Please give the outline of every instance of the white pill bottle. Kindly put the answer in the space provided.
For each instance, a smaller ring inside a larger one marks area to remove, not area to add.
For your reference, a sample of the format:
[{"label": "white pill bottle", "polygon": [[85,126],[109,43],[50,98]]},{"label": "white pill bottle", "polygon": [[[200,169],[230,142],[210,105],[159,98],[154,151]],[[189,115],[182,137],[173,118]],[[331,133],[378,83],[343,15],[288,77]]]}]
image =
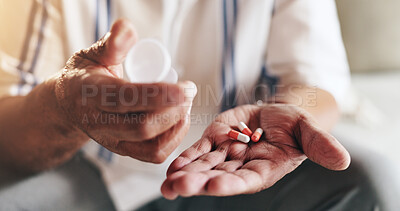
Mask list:
[{"label": "white pill bottle", "polygon": [[129,52],[126,58],[125,63],[125,71],[130,81],[134,83],[155,83],[159,82],[172,83],[177,83],[178,79],[177,72],[172,68],[172,64],[171,57],[168,51],[164,45],[159,41],[155,39],[147,38],[139,41],[135,44]]}]

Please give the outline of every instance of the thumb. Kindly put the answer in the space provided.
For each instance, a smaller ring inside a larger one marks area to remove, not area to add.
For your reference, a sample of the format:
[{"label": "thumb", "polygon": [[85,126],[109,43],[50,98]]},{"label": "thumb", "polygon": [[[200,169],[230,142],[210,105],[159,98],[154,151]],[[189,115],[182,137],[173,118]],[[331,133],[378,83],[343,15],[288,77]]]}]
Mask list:
[{"label": "thumb", "polygon": [[346,149],[331,135],[327,132],[315,126],[315,122],[307,118],[301,118],[298,123],[298,129],[300,137],[298,137],[300,143],[302,147],[303,151],[309,159],[318,164],[326,168],[333,170],[345,170],[350,164],[350,156]]},{"label": "thumb", "polygon": [[124,61],[127,54],[132,47],[136,41],[137,37],[133,26],[128,20],[120,19],[115,21],[110,30],[106,35],[93,45],[86,51],[86,57],[102,65],[107,66],[112,66],[121,64]]}]

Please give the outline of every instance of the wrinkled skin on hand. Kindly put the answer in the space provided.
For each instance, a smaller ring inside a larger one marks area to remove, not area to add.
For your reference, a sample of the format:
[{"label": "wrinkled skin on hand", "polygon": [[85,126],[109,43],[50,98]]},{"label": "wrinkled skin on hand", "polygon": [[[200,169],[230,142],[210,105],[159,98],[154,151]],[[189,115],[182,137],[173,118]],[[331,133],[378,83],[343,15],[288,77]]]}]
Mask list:
[{"label": "wrinkled skin on hand", "polygon": [[163,162],[168,156],[180,143],[187,131],[190,124],[188,116],[193,98],[196,94],[196,86],[191,82],[181,82],[177,84],[156,83],[152,84],[139,84],[131,83],[121,78],[123,74],[123,68],[122,64],[127,54],[136,41],[136,36],[132,25],[127,20],[119,20],[114,23],[110,32],[104,37],[88,49],[82,50],[74,54],[69,60],[61,75],[57,79],[55,90],[59,106],[64,111],[65,121],[111,151],[144,161],[159,163]]},{"label": "wrinkled skin on hand", "polygon": [[[215,120],[206,130],[200,140],[181,154],[171,165],[167,173],[167,178],[160,189],[167,199],[173,199],[179,196],[207,195],[222,196],[255,193],[271,186],[287,174],[294,170],[307,158],[320,165],[333,170],[342,170],[347,168],[350,162],[350,156],[341,144],[331,135],[318,127],[313,117],[304,110],[294,105],[278,104],[272,104],[259,107],[252,105],[241,106],[227,111],[219,115]],[[226,135],[230,129],[238,130],[237,126],[240,121],[245,122],[253,132],[259,126],[265,131],[259,142],[246,144],[231,139]]]}]

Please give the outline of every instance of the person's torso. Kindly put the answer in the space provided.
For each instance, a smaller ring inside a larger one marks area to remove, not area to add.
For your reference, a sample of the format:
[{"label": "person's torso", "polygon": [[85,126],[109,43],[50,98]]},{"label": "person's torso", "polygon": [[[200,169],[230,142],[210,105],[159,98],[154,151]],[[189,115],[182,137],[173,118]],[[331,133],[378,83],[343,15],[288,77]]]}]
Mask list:
[{"label": "person's torso", "polygon": [[[261,70],[265,62],[265,52],[274,1],[270,0],[102,0],[62,0],[62,16],[64,23],[66,55],[70,55],[79,50],[88,47],[106,33],[112,22],[119,18],[125,18],[131,20],[140,38],[155,38],[160,40],[167,46],[173,60],[173,66],[179,74],[179,80],[191,80],[195,82],[199,91],[193,105],[191,119],[191,128],[178,150],[162,165],[157,165],[145,163],[125,157],[114,155],[109,160],[109,156],[99,157],[101,146],[94,142],[90,142],[85,148],[88,158],[97,164],[101,170],[111,195],[118,207],[125,204],[136,205],[141,203],[148,198],[159,194],[158,188],[150,188],[146,191],[123,193],[130,189],[143,189],[137,186],[146,185],[159,186],[164,177],[167,166],[176,155],[199,139],[207,126],[221,110],[220,104],[223,97],[223,87],[227,77],[223,71],[230,67],[233,80],[240,92],[249,93],[259,79]],[[42,80],[50,75],[50,71],[54,72],[59,70],[41,71],[39,76]]]}]

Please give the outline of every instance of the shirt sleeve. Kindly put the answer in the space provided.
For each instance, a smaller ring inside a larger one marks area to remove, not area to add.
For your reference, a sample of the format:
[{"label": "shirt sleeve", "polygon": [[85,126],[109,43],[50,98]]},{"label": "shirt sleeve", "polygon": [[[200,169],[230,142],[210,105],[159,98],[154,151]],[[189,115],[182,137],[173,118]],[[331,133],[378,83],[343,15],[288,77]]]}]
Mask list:
[{"label": "shirt sleeve", "polygon": [[0,97],[6,96],[25,95],[31,91],[33,87],[42,82],[43,80],[59,70],[65,64],[65,41],[63,33],[63,22],[61,12],[61,0],[43,0],[39,1],[33,0],[16,0],[14,1],[3,1],[0,5],[0,42]]},{"label": "shirt sleeve", "polygon": [[342,101],[350,83],[350,78],[349,69],[341,35],[335,2],[331,0],[276,0],[275,4],[274,13],[272,18],[267,50],[267,61],[268,73],[278,78],[281,85],[301,84],[318,87],[331,93],[339,103]]}]

